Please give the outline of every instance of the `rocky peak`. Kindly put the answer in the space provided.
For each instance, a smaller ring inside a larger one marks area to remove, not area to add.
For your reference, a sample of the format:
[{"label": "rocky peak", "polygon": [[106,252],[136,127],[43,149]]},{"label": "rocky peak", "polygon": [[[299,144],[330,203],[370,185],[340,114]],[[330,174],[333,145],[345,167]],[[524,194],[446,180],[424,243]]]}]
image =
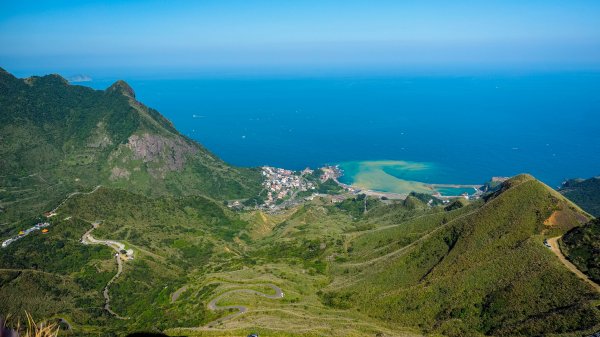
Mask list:
[{"label": "rocky peak", "polygon": [[65,86],[69,85],[68,81],[59,74],[48,74],[50,75],[38,76],[33,76],[23,79],[24,83],[25,83],[31,86],[35,85],[50,86],[58,85],[59,86]]},{"label": "rocky peak", "polygon": [[111,93],[115,92],[127,96],[131,98],[135,98],[135,93],[134,91],[129,84],[122,80],[118,80],[107,89],[106,91]]}]

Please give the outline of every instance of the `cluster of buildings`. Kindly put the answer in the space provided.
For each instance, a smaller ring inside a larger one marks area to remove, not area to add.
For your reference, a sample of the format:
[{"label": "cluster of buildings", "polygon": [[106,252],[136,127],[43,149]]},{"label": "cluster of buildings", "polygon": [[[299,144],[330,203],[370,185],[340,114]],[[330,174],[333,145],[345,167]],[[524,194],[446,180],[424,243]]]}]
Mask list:
[{"label": "cluster of buildings", "polygon": [[304,175],[313,173],[313,171],[307,168],[300,173],[285,169],[266,166],[262,168],[262,174],[265,178],[263,185],[267,191],[266,205],[275,203],[276,200],[280,199],[282,200],[289,196],[293,196],[295,192],[302,191],[307,191],[317,189],[314,183],[304,178]]},{"label": "cluster of buildings", "polygon": [[342,170],[337,166],[325,166],[319,169],[323,172],[321,173],[320,180],[321,182],[325,182],[330,179],[337,181],[337,178],[341,176],[342,174]]},{"label": "cluster of buildings", "polygon": [[12,243],[22,238],[35,231],[40,230],[44,233],[44,234],[48,232],[48,230],[49,229],[45,228],[51,225],[47,222],[42,222],[44,223],[39,223],[28,229],[20,231],[18,235],[14,237],[8,239],[3,242],[2,243],[2,248],[5,248]]}]

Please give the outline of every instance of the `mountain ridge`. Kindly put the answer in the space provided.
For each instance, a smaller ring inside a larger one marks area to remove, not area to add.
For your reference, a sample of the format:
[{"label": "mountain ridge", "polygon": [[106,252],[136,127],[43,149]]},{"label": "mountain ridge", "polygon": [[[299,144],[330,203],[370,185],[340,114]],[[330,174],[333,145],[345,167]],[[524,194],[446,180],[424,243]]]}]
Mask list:
[{"label": "mountain ridge", "polygon": [[[444,335],[459,335],[467,333],[469,326],[480,326],[481,332],[487,335],[505,334],[534,335],[559,332],[563,329],[578,329],[582,319],[595,310],[590,304],[578,307],[577,301],[584,303],[599,296],[561,266],[542,244],[542,238],[564,232],[587,221],[589,216],[572,207],[571,203],[546,186],[529,175],[522,175],[505,182],[501,192],[486,200],[482,206],[460,217],[443,224],[435,231],[403,249],[401,253],[392,255],[359,272],[358,283],[343,283],[329,291],[327,298],[347,298],[352,306],[357,305],[372,310],[372,314],[386,320],[437,327]],[[555,208],[580,214],[580,223],[564,222],[545,225],[545,220],[550,217]],[[554,312],[561,324],[545,324],[546,312],[554,311],[552,302],[568,304],[569,309]],[[569,285],[569,292],[546,280],[554,277]],[[543,289],[554,293],[549,301],[542,293],[532,294]],[[518,315],[514,311],[526,297],[527,304]],[[593,319],[587,323],[590,328],[599,322]],[[531,282],[542,282],[535,291]],[[417,313],[413,306],[419,303]],[[581,293],[578,300],[574,293]],[[380,297],[377,293],[387,294]]]},{"label": "mountain ridge", "polygon": [[[20,79],[0,70],[0,222],[3,236],[14,236],[19,229],[38,223],[41,211],[55,210],[44,219],[46,232],[33,231],[4,247],[0,256],[0,312],[31,312],[36,318],[69,320],[73,335],[114,335],[145,330],[200,336],[245,335],[251,332],[276,336],[541,336],[571,337],[594,333],[600,326],[600,295],[575,275],[543,244],[545,239],[568,233],[566,242],[582,264],[596,270],[598,261],[587,259],[588,252],[598,250],[592,241],[579,244],[577,239],[598,227],[579,227],[592,217],[565,197],[528,174],[513,176],[481,199],[456,201],[446,205],[416,193],[403,200],[391,200],[348,192],[338,196],[316,195],[275,214],[229,208],[223,203],[224,199],[259,195],[261,171],[230,166],[196,142],[180,134],[166,118],[135,99],[135,92],[125,81],[118,81],[103,91],[70,85],[55,75]],[[115,267],[115,251],[105,245],[84,245],[92,227],[97,242],[118,242],[127,252]],[[233,317],[222,307],[243,308],[244,314]],[[268,294],[278,288],[277,299],[255,295]],[[109,291],[111,311],[106,310]]]},{"label": "mountain ridge", "polygon": [[[1,205],[5,210],[0,216],[0,223],[38,214],[48,209],[65,195],[77,190],[87,190],[99,184],[129,188],[152,195],[172,194],[176,195],[203,194],[220,199],[240,199],[258,194],[262,179],[258,170],[231,166],[225,163],[201,145],[178,132],[170,121],[153,109],[136,100],[134,91],[126,82],[119,80],[105,90],[95,90],[84,86],[72,85],[59,75],[34,76],[20,80],[3,69],[0,75],[0,142],[0,171],[5,172],[0,181],[7,188],[4,194],[7,201],[31,198],[22,205],[11,203]],[[38,194],[24,195],[13,191],[24,191],[33,188],[46,191],[44,197]]]}]

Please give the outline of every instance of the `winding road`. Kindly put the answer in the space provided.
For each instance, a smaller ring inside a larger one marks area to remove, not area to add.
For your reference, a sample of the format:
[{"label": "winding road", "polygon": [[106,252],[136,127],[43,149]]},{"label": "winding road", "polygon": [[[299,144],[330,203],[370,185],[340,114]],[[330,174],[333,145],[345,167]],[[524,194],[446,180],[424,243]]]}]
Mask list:
[{"label": "winding road", "polygon": [[596,291],[600,293],[600,286],[592,280],[569,261],[565,257],[560,249],[558,242],[559,237],[555,237],[547,240],[548,244],[549,244],[552,251],[559,259],[571,272],[575,273],[578,277],[586,282],[592,286]]},{"label": "winding road", "polygon": [[266,286],[271,288],[275,291],[274,295],[265,294],[261,292],[255,290],[249,289],[236,289],[225,292],[212,299],[207,305],[208,309],[213,311],[222,310],[227,310],[234,309],[239,311],[223,317],[211,322],[206,325],[208,327],[213,327],[218,324],[224,321],[230,320],[247,312],[248,310],[247,306],[239,305],[220,306],[216,304],[224,297],[232,293],[240,292],[254,294],[260,296],[271,299],[279,299],[285,297],[282,289],[275,285],[271,284],[252,284],[255,286]]},{"label": "winding road", "polygon": [[[119,242],[111,240],[99,240],[94,238],[90,233],[99,226],[99,222],[95,222],[92,224],[92,228],[85,233],[82,238],[82,244],[99,244],[108,246],[116,251],[115,258],[117,265],[117,273],[110,279],[106,285],[103,290],[103,294],[105,301],[104,309],[118,319],[122,319],[123,320],[130,318],[121,316],[116,313],[110,308],[110,304],[109,287],[121,274],[123,270],[121,254],[121,251],[125,250],[125,245]],[[132,256],[131,250],[131,256],[128,252],[127,257]]]}]

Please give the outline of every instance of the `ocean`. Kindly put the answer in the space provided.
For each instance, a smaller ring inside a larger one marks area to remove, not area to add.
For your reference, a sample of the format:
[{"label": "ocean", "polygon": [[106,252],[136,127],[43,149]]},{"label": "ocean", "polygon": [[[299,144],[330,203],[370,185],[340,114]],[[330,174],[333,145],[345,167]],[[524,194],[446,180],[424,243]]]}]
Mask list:
[{"label": "ocean", "polygon": [[[363,187],[392,192],[406,192],[402,181],[447,184],[480,184],[495,176],[510,176],[520,173],[530,173],[555,188],[566,178],[595,176],[600,174],[600,73],[549,73],[528,75],[321,77],[213,77],[170,79],[160,78],[124,78],[134,89],[139,100],[162,113],[184,134],[196,140],[229,163],[240,166],[256,166],[267,165],[296,169],[339,163],[346,173],[341,181],[348,183],[363,183]],[[81,84],[104,90],[114,79],[101,79]]]}]

